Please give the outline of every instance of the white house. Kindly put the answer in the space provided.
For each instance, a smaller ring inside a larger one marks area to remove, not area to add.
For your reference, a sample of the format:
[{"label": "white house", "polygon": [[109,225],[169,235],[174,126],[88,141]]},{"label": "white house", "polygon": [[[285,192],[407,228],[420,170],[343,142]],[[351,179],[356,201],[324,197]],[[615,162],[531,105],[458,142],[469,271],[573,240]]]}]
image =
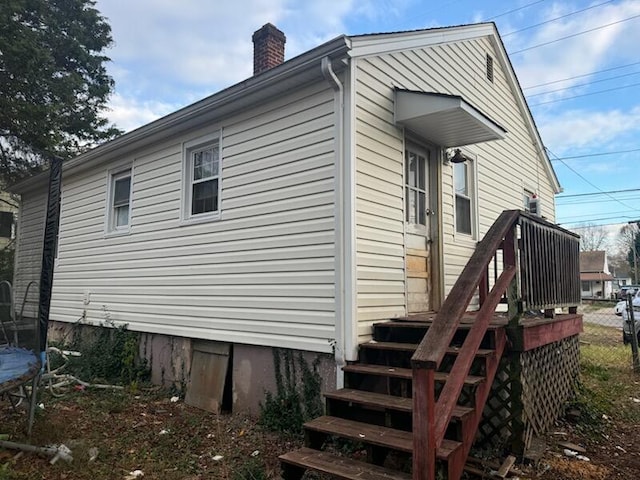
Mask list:
[{"label": "white house", "polygon": [[608,299],[612,297],[614,279],[609,270],[606,251],[584,251],[580,253],[580,266],[581,296],[584,298],[603,298]]},{"label": "white house", "polygon": [[[484,233],[504,209],[535,209],[553,222],[554,198],[560,187],[494,23],[485,23],[406,32],[338,37],[282,64],[285,36],[269,23],[254,35],[256,75],[70,160],[64,166],[59,240],[50,319],[57,323],[114,321],[148,334],[150,345],[173,345],[173,356],[190,356],[194,341],[218,342],[232,350],[232,379],[236,404],[250,404],[266,382],[263,366],[270,363],[272,346],[323,354],[338,385],[341,380],[340,364],[356,358],[358,344],[369,338],[372,323],[413,312],[437,310]],[[39,274],[47,178],[38,175],[12,188],[21,195],[15,281],[18,293]],[[165,368],[168,381],[189,372]]]}]

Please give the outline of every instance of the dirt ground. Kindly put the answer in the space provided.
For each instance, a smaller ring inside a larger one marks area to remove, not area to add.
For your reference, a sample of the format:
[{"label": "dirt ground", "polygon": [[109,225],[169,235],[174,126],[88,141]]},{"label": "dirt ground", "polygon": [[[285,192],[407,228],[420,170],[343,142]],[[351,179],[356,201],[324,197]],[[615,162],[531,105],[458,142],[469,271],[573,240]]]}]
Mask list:
[{"label": "dirt ground", "polygon": [[[46,398],[36,420],[31,444],[40,445],[65,445],[71,449],[74,460],[71,464],[60,460],[54,465],[49,464],[48,459],[31,454],[16,455],[16,451],[0,449],[0,480],[28,479],[69,480],[133,479],[136,469],[144,473],[143,479],[252,479],[279,478],[278,455],[301,445],[301,437],[266,432],[254,418],[230,414],[214,415],[185,405],[183,401],[172,402],[170,394],[163,392],[129,393],[97,391],[76,391],[60,399]],[[521,479],[574,480],[637,479],[640,471],[640,429],[638,425],[621,424],[611,419],[605,427],[605,434],[581,433],[571,424],[560,424],[545,438],[546,452],[537,463],[515,466],[522,471]],[[13,441],[24,441],[25,414],[18,415],[7,409],[3,401],[0,412],[0,434],[9,434]],[[587,461],[567,457],[558,442],[570,442],[584,447]],[[91,454],[97,454],[96,459],[90,460]]]}]

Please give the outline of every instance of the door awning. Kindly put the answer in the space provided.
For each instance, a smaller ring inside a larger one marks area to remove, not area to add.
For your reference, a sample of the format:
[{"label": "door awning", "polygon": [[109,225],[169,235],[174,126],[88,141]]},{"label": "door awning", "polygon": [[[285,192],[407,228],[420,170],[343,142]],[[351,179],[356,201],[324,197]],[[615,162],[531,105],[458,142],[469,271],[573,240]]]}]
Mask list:
[{"label": "door awning", "polygon": [[447,148],[461,146],[495,140],[503,139],[507,132],[503,127],[459,96],[453,95],[396,89],[395,94],[395,122],[408,128],[434,144]]}]

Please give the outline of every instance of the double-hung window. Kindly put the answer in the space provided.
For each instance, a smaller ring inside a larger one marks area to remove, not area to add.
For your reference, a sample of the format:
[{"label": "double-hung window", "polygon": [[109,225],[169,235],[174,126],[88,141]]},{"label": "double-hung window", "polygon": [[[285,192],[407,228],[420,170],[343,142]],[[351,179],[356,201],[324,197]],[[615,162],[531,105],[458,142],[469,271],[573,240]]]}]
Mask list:
[{"label": "double-hung window", "polygon": [[454,164],[454,172],[455,206],[456,232],[469,235],[474,235],[474,221],[473,217],[474,213],[473,196],[472,161],[468,161]]},{"label": "double-hung window", "polygon": [[124,233],[129,231],[131,214],[131,188],[132,184],[131,179],[131,168],[124,170],[120,170],[110,174],[109,195],[109,206],[107,231],[113,233]]},{"label": "double-hung window", "polygon": [[187,145],[185,151],[185,195],[184,216],[185,220],[208,219],[217,217],[220,212],[220,192],[221,170],[219,138],[212,138],[206,143],[199,142],[194,146]]}]

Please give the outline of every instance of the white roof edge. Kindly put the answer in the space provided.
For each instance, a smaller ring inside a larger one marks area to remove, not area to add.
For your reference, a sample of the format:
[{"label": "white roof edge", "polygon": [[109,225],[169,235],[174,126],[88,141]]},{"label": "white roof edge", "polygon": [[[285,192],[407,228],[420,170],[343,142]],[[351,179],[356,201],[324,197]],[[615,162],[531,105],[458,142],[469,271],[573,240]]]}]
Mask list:
[{"label": "white roof edge", "polygon": [[495,28],[492,22],[474,24],[399,32],[350,36],[352,43],[350,57],[365,57],[391,53],[414,48],[421,48],[441,44],[474,39],[483,36],[495,34]]},{"label": "white roof edge", "polygon": [[[72,170],[79,165],[118,150],[123,154],[131,150],[144,146],[145,139],[149,139],[152,135],[180,124],[207,110],[229,104],[238,98],[254,92],[260,94],[268,86],[274,85],[291,76],[310,68],[323,57],[344,55],[349,51],[351,42],[349,37],[341,35],[311,50],[305,52],[259,75],[251,77],[151,122],[135,129],[64,162],[64,171]],[[23,180],[5,190],[15,193],[19,193],[28,191],[48,181],[48,170]],[[322,75],[318,65],[318,76]]]}]

